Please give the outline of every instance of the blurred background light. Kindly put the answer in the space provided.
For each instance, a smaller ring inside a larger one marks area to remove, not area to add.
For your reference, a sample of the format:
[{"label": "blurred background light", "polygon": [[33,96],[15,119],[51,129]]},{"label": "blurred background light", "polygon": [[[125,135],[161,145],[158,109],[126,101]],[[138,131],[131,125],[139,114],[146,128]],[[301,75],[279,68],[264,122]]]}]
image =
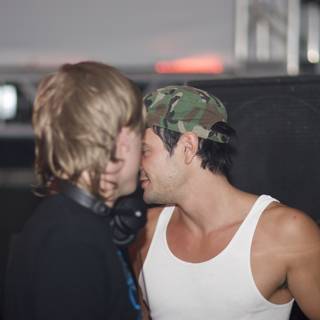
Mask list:
[{"label": "blurred background light", "polygon": [[6,84],[0,86],[0,120],[9,120],[15,118],[15,117],[17,113],[17,108],[18,96],[16,87],[14,85]]},{"label": "blurred background light", "polygon": [[155,71],[159,73],[190,73],[188,74],[197,73],[221,74],[224,70],[223,61],[218,57],[214,55],[200,55],[198,56],[192,56],[179,59],[169,60],[160,61],[155,64]]}]

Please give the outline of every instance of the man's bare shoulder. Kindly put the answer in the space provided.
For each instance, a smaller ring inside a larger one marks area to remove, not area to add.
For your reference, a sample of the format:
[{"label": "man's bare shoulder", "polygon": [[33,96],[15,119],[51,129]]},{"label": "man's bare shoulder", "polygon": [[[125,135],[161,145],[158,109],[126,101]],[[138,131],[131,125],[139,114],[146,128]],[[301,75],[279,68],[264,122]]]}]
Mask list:
[{"label": "man's bare shoulder", "polygon": [[283,248],[287,254],[300,252],[302,248],[305,249],[308,247],[320,244],[320,229],[313,219],[305,213],[297,209],[289,207],[280,203],[272,203],[265,211],[261,218],[261,228],[268,236],[269,240],[276,244],[279,248]]},{"label": "man's bare shoulder", "polygon": [[320,286],[319,272],[320,264],[320,228],[312,218],[302,211],[279,204],[269,207],[264,217],[265,225],[269,234],[269,239],[272,244],[272,254],[279,257],[283,263],[286,271],[286,279],[288,287],[292,295],[296,300],[304,313],[310,318],[315,319],[320,319],[320,313],[319,302],[320,296],[319,292]]}]

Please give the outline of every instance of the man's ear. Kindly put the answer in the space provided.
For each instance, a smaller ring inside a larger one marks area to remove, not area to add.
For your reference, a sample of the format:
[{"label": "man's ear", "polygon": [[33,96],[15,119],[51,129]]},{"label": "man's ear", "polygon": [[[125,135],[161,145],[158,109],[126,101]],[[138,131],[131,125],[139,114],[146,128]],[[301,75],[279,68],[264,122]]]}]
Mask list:
[{"label": "man's ear", "polygon": [[198,150],[198,146],[199,142],[198,141],[198,136],[192,132],[185,132],[180,138],[179,142],[181,143],[181,147],[183,148],[185,163],[186,164],[190,164],[196,155],[196,154]]}]

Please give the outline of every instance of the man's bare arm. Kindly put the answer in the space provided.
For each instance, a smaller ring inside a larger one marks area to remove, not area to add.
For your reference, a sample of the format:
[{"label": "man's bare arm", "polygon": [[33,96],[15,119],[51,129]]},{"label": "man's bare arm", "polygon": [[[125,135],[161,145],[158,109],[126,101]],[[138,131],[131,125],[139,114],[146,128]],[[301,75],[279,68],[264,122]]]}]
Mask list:
[{"label": "man's bare arm", "polygon": [[286,238],[287,266],[287,278],[289,290],[306,316],[313,320],[320,320],[320,230],[316,223],[309,217],[295,209],[289,209],[291,212],[283,231]]}]

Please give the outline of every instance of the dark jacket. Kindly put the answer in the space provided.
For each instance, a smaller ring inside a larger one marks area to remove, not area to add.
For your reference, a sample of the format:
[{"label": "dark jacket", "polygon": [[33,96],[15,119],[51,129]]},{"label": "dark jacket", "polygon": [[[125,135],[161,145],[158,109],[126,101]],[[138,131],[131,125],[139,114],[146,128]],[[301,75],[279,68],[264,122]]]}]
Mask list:
[{"label": "dark jacket", "polygon": [[7,270],[5,301],[5,319],[64,320],[79,320],[83,319],[90,320],[100,319],[133,320],[139,318],[139,305],[135,302],[132,279],[125,269],[125,265],[112,241],[109,227],[105,219],[95,214],[62,195],[58,194],[47,198],[40,205],[13,244]]}]

